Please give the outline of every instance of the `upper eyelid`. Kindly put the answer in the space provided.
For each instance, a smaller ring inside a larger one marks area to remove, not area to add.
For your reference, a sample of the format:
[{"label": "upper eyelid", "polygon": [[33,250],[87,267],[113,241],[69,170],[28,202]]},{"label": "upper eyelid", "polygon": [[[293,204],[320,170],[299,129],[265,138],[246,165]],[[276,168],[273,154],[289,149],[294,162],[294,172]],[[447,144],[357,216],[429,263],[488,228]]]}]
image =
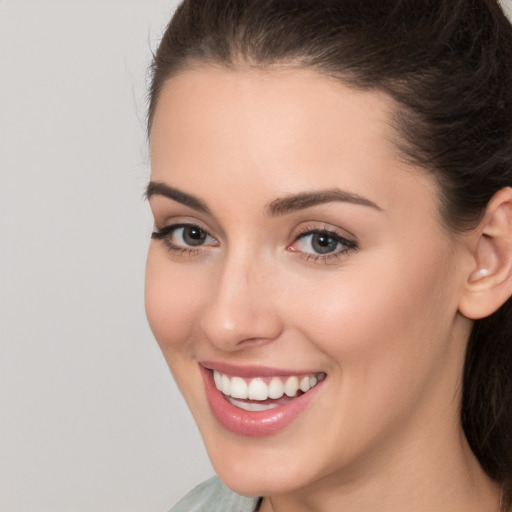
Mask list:
[{"label": "upper eyelid", "polygon": [[161,222],[155,215],[154,225],[154,229],[161,230],[169,228],[176,228],[190,226],[195,226],[199,228],[204,231],[212,237],[212,230],[208,227],[204,223],[197,219],[191,219],[186,216],[177,216],[173,218],[166,217]]},{"label": "upper eyelid", "polygon": [[[147,198],[155,220],[155,226],[162,226],[175,223],[196,224],[202,229],[206,231],[212,236],[220,240],[221,238],[226,239],[227,233],[212,215],[211,211],[197,210],[190,213],[184,213],[183,210],[179,211],[183,206],[189,211],[193,208],[185,203],[177,202],[168,200],[165,195],[155,194]],[[337,235],[354,241],[357,237],[347,229],[340,227],[320,219],[303,219],[299,225],[310,224],[312,231],[326,231],[336,233]],[[173,204],[179,209],[174,214],[169,208],[169,203]],[[162,199],[161,207],[154,204],[153,201],[157,202]],[[292,237],[297,228],[293,228],[290,233],[290,237]],[[204,221],[200,219],[204,214],[208,218]],[[319,205],[314,205],[305,209],[306,210],[313,208]],[[219,236],[214,236],[214,232]]]},{"label": "upper eyelid", "polygon": [[170,211],[167,208],[160,211],[152,209],[155,229],[163,228],[168,226],[181,225],[195,225],[209,234],[209,235],[218,240],[225,238],[225,234],[222,228],[213,218],[209,219],[203,220],[198,216],[197,212],[190,214],[184,213],[186,214]]},{"label": "upper eyelid", "polygon": [[217,224],[214,218],[209,210],[196,209],[185,203],[178,202],[168,199],[162,195],[156,194],[147,199],[154,219],[155,224],[161,225],[174,223],[174,219],[181,219],[176,222],[180,222],[182,218],[187,220],[184,222],[198,223],[199,225],[210,224]]},{"label": "upper eyelid", "polygon": [[308,229],[301,232],[297,233],[296,238],[301,238],[312,234],[323,233],[329,234],[341,238],[349,240],[349,237],[344,235],[333,229],[321,229],[315,228],[313,229]]},{"label": "upper eyelid", "polygon": [[291,236],[294,240],[307,235],[321,232],[330,233],[343,239],[345,239],[353,243],[357,243],[357,237],[347,229],[343,229],[339,227],[332,226],[325,223],[320,223],[323,225],[313,224],[309,224],[305,223],[307,224],[292,232]]}]

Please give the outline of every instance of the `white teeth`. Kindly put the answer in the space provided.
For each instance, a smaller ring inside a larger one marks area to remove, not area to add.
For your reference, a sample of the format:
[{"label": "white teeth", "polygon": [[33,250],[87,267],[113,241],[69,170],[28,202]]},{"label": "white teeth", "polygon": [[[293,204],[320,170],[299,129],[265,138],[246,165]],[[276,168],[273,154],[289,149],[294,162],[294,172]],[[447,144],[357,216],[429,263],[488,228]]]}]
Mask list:
[{"label": "white teeth", "polygon": [[222,375],[221,380],[221,388],[222,392],[226,395],[230,395],[230,380],[228,376],[224,375]]},{"label": "white teeth", "polygon": [[299,382],[298,377],[294,376],[288,378],[284,386],[284,391],[287,396],[292,397],[296,395],[299,388]]},{"label": "white teeth", "polygon": [[279,404],[276,403],[272,404],[263,404],[251,402],[245,402],[241,401],[228,397],[229,402],[238,407],[245,410],[250,411],[263,411],[279,407]]},{"label": "white teeth", "polygon": [[248,398],[252,400],[266,400],[268,397],[268,387],[263,380],[259,378],[254,378],[256,379],[252,379],[248,387]]},{"label": "white teeth", "polygon": [[310,381],[310,379],[307,375],[300,380],[300,386],[301,391],[306,392],[311,388]]},{"label": "white teeth", "polygon": [[272,399],[277,399],[282,397],[284,393],[284,388],[281,379],[274,377],[270,382],[269,386],[268,397]]},{"label": "white teeth", "polygon": [[238,377],[231,378],[231,383],[229,395],[234,398],[246,399],[248,395],[248,386],[246,382],[242,378]]},{"label": "white teeth", "polygon": [[215,384],[217,388],[217,389],[222,391],[222,377],[220,373],[216,371],[214,371],[213,374]]},{"label": "white teeth", "polygon": [[[245,379],[238,377],[230,377],[215,370],[213,376],[216,388],[228,397],[235,399],[263,401],[269,399],[278,399],[285,395],[289,397],[295,397],[300,389],[304,394],[321,381],[325,379],[325,374],[321,373],[301,377],[293,376],[286,378],[273,377],[267,385],[263,378]],[[245,410],[265,410],[263,409],[252,409],[248,408]],[[255,404],[259,406],[263,406],[263,404]],[[234,400],[237,404],[241,402]],[[266,410],[269,406],[265,405]]]}]

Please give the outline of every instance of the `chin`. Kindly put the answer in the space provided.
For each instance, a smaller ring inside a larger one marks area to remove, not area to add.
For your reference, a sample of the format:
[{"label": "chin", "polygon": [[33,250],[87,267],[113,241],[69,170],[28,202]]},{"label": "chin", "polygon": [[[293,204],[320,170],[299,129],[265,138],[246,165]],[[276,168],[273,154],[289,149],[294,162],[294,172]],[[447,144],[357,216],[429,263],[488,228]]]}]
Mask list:
[{"label": "chin", "polygon": [[285,469],[277,468],[273,471],[265,467],[253,468],[242,467],[243,461],[236,469],[223,467],[223,463],[216,472],[225,485],[233,491],[244,496],[269,496],[286,494],[295,490],[302,485],[300,480],[304,478],[304,474],[300,472],[290,472]]},{"label": "chin", "polygon": [[244,496],[268,496],[286,494],[303,487],[307,487],[310,482],[317,480],[319,471],[315,471],[315,463],[308,454],[301,451],[297,443],[290,444],[286,443],[286,432],[263,439],[250,439],[244,438],[233,440],[230,434],[223,433],[219,437],[213,436],[211,427],[209,433],[209,439],[205,440],[206,447],[215,471],[224,484],[233,491]]}]

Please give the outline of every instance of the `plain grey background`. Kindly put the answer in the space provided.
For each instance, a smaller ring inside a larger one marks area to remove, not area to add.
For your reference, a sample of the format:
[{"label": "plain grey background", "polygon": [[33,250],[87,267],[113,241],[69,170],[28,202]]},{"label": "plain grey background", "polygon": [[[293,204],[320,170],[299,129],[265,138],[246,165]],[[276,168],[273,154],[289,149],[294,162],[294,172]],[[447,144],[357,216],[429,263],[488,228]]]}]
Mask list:
[{"label": "plain grey background", "polygon": [[[144,259],[151,229],[149,210],[142,197],[150,173],[144,129],[146,70],[151,55],[177,1],[167,0],[0,0],[0,508],[0,512],[164,512],[192,487],[212,473],[197,431],[146,323],[143,302]],[[511,12],[511,0],[506,0],[506,7]]]},{"label": "plain grey background", "polygon": [[4,0],[0,2],[0,474],[0,512],[65,512],[166,511],[189,489],[212,473],[200,439],[147,325],[143,302],[143,281],[146,250],[152,226],[143,192],[150,175],[144,128],[146,71],[152,52],[176,3],[168,0]]}]

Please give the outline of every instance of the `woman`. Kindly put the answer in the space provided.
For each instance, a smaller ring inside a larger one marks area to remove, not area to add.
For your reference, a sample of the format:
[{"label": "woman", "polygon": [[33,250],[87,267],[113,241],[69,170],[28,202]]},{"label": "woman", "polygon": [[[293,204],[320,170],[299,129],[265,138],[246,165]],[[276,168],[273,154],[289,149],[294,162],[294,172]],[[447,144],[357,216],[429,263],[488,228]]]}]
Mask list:
[{"label": "woman", "polygon": [[377,3],[341,0],[185,0],[175,13],[154,57],[149,116],[152,176],[147,193],[156,223],[147,263],[146,303],[149,323],[197,423],[219,480],[215,478],[193,491],[173,510],[350,511],[504,512],[509,509],[512,487],[512,187],[512,28],[495,0],[382,0]]}]

